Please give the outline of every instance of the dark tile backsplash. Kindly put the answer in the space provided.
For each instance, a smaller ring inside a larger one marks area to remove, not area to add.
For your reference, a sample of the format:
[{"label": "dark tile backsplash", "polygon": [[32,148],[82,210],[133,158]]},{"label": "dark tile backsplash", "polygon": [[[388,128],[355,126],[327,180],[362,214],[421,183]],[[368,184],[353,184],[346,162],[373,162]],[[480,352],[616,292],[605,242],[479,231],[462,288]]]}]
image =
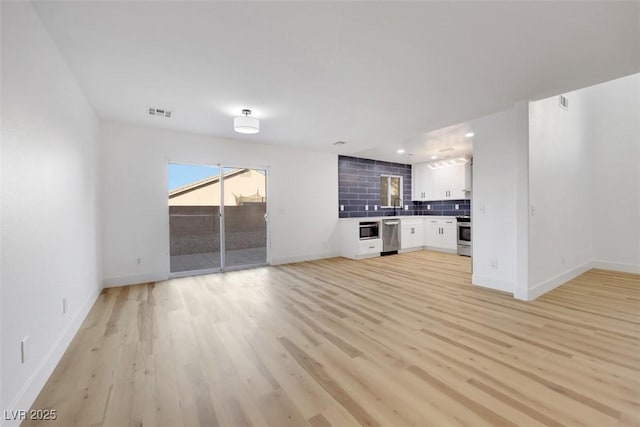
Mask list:
[{"label": "dark tile backsplash", "polygon": [[[464,200],[449,200],[439,201],[419,202],[421,201],[414,202],[414,215],[428,215],[449,216],[470,215],[471,207],[470,200]],[[456,209],[456,204],[458,205],[458,209]]]},{"label": "dark tile backsplash", "polygon": [[[339,211],[339,218],[384,216],[393,214],[393,208],[380,208],[380,174],[398,175],[403,177],[403,191],[402,204],[408,206],[408,210],[397,208],[396,213],[400,215],[440,215],[453,216],[470,214],[470,200],[453,200],[430,202],[411,202],[411,190],[412,176],[411,165],[344,156],[338,156],[339,182],[339,205],[344,205],[344,211]],[[374,205],[378,205],[378,211],[374,210]],[[431,205],[431,209],[427,209],[427,205]],[[364,209],[368,204],[369,210]],[[455,210],[456,203],[459,209]]]},{"label": "dark tile backsplash", "polygon": [[[411,200],[411,165],[344,156],[338,156],[339,182],[339,205],[344,205],[344,211],[339,211],[340,218],[355,217],[380,216],[391,215],[393,208],[380,208],[380,174],[397,175],[403,177],[403,189],[402,204],[410,207],[406,212],[403,208],[396,208],[397,215],[413,215],[413,204]],[[378,211],[373,209],[378,204]],[[369,210],[364,209],[368,204]]]}]

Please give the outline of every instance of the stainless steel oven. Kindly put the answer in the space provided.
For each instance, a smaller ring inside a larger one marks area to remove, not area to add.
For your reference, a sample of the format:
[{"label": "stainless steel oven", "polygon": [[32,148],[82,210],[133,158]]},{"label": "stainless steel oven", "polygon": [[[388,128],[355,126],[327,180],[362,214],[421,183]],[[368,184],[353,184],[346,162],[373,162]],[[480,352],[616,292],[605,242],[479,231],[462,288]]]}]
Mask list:
[{"label": "stainless steel oven", "polygon": [[360,240],[375,239],[380,238],[380,222],[376,221],[364,221],[359,223],[359,234]]},{"label": "stainless steel oven", "polygon": [[471,256],[472,250],[471,224],[471,220],[470,216],[457,216],[457,243],[458,247],[457,254],[465,256]]}]

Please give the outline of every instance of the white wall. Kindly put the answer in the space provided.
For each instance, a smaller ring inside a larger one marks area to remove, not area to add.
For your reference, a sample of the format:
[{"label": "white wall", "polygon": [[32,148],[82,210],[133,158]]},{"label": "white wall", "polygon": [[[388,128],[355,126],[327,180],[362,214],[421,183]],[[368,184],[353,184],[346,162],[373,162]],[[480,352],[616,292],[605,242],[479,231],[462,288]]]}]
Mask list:
[{"label": "white wall", "polygon": [[577,91],[565,95],[569,102],[569,110],[561,108],[557,96],[531,103],[529,152],[530,160],[529,184],[531,213],[529,227],[529,290],[532,295],[538,295],[589,269],[593,251],[592,240],[592,204],[591,185],[592,167],[591,152],[586,133],[586,103],[584,91]]},{"label": "white wall", "polygon": [[594,266],[624,271],[640,273],[640,74],[630,76],[585,89],[587,104],[586,134],[593,149],[593,158],[591,180],[590,184],[593,190],[593,252]]},{"label": "white wall", "polygon": [[640,74],[630,76],[565,94],[569,101],[568,112],[558,106],[558,96],[532,102],[530,129],[530,203],[533,210],[530,220],[529,241],[529,298],[533,298],[565,282],[592,267],[640,273]]},{"label": "white wall", "polygon": [[[517,250],[518,204],[518,168],[526,167],[526,157],[523,162],[518,160],[518,149],[516,109],[511,109],[475,120],[469,123],[474,132],[473,185],[472,197],[473,265],[472,284],[513,293],[516,289],[518,266]],[[522,125],[526,128],[527,124],[526,119]]]},{"label": "white wall", "polygon": [[[231,166],[268,167],[268,206],[270,219],[271,251],[272,264],[334,256],[339,253],[337,233],[338,179],[337,156],[333,154],[231,140],[115,123],[103,123],[101,141],[103,207],[103,268],[104,283],[108,286],[166,279],[169,273],[169,253],[167,169],[168,161],[215,165],[220,163]],[[142,259],[141,266],[136,263],[137,257]]]},{"label": "white wall", "polygon": [[[100,290],[98,191],[98,121],[71,73],[28,2],[2,2],[2,174],[1,301],[2,409],[28,409],[77,330]],[[29,336],[25,365],[20,362],[20,339]],[[68,298],[68,313],[62,314],[62,297]]]}]

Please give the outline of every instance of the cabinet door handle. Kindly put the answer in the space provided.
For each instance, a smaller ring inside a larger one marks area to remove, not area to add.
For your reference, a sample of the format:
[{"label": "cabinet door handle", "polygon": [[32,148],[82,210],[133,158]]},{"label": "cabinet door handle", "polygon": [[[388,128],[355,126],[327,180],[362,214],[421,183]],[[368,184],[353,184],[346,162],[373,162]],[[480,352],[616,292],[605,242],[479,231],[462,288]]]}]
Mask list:
[{"label": "cabinet door handle", "polygon": [[373,249],[376,247],[374,246],[369,246],[369,249]]}]

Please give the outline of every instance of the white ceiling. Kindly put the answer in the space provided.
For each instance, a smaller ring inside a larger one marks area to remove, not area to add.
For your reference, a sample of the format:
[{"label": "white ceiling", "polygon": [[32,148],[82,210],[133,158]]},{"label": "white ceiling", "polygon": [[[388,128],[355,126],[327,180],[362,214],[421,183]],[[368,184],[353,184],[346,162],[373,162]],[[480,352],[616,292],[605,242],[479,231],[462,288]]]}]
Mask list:
[{"label": "white ceiling", "polygon": [[[443,128],[508,108],[516,101],[550,96],[640,71],[640,2],[279,2],[41,1],[33,4],[101,118],[265,143],[283,144],[401,162],[422,161],[443,144],[464,144],[465,124]],[[232,132],[232,119],[244,108],[250,108],[261,121],[261,133],[245,136]],[[171,119],[148,116],[148,106],[173,110]],[[415,154],[410,158],[396,154],[399,147]],[[334,147],[332,142],[346,140],[346,145]]]}]

